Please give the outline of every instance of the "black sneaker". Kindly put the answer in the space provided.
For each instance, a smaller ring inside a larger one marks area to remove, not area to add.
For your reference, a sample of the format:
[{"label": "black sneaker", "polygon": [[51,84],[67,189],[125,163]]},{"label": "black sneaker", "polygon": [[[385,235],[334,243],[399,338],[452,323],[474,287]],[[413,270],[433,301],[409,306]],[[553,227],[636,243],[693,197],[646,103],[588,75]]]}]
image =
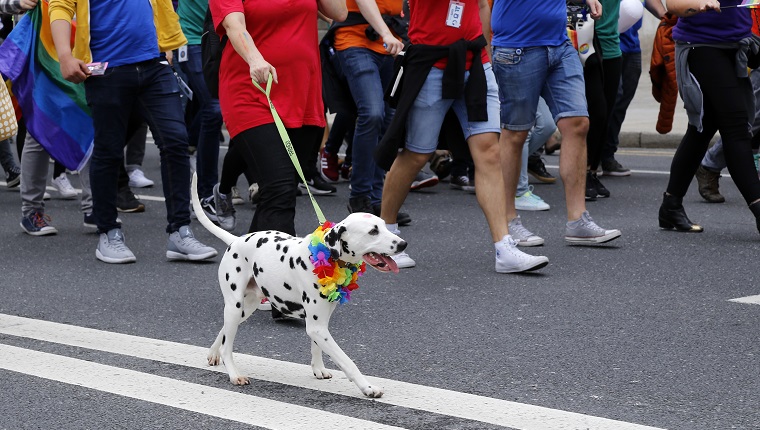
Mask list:
[{"label": "black sneaker", "polygon": [[361,196],[357,197],[349,198],[349,202],[347,206],[349,213],[361,212],[368,213],[374,213],[370,198],[367,196]]},{"label": "black sneaker", "polygon": [[[83,222],[83,226],[94,230],[95,231],[97,230],[97,226],[92,212],[88,213],[84,213]],[[122,220],[121,219],[117,217],[116,222],[121,225],[122,224]]]},{"label": "black sneaker", "polygon": [[[320,176],[315,176],[315,177],[307,181],[312,194],[315,195],[322,195],[333,194],[337,192],[336,188],[328,183]],[[304,191],[300,194],[306,194],[306,186],[303,182],[299,182],[298,187]]]},{"label": "black sneaker", "polygon": [[6,180],[7,188],[11,189],[17,187],[20,183],[20,174],[21,172],[19,166],[14,166],[9,169],[6,175]]},{"label": "black sneaker", "polygon": [[117,194],[117,210],[120,212],[130,213],[145,212],[145,205],[139,201],[130,188],[126,187],[127,188],[120,189]]},{"label": "black sneaker", "polygon": [[214,195],[201,199],[200,203],[203,210],[206,215],[210,220],[214,222],[218,222],[217,214],[215,206]]},{"label": "black sneaker", "polygon": [[547,171],[544,163],[540,156],[536,154],[531,154],[528,158],[527,169],[528,173],[538,180],[544,183],[556,183],[556,178],[551,174]]},{"label": "black sneaker", "polygon": [[596,187],[596,183],[592,177],[592,173],[588,170],[586,178],[586,186],[585,201],[596,201],[598,193]]},{"label": "black sneaker", "polygon": [[589,195],[594,193],[593,192],[589,193],[593,189],[596,195],[594,197],[602,198],[606,198],[610,197],[611,193],[601,182],[595,172],[587,172],[586,196],[586,200],[589,200]]}]

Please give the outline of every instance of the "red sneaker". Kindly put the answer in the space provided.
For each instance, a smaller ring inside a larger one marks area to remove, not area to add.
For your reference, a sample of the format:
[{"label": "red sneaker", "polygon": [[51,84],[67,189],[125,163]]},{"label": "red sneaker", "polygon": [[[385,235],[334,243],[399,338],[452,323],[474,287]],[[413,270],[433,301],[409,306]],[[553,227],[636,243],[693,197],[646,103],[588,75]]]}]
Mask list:
[{"label": "red sneaker", "polygon": [[267,298],[263,298],[258,306],[258,310],[270,311],[272,308],[271,304]]},{"label": "red sneaker", "polygon": [[336,183],[339,179],[339,173],[338,158],[337,154],[328,154],[324,148],[319,152],[320,176],[326,181]]}]

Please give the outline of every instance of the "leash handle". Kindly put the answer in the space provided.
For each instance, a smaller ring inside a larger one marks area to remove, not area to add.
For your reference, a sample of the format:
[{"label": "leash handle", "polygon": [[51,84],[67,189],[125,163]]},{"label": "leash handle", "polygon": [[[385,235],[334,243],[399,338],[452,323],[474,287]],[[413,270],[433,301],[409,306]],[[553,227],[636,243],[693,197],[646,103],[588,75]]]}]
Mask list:
[{"label": "leash handle", "polygon": [[270,73],[266,85],[266,89],[262,88],[260,84],[252,80],[254,86],[264,93],[266,97],[277,128],[281,138],[285,146],[286,150],[301,180],[305,186],[310,199],[313,206],[320,225],[324,224],[326,219],[315,199],[306,180],[291,141],[284,125],[271,100],[270,95],[273,77]]}]

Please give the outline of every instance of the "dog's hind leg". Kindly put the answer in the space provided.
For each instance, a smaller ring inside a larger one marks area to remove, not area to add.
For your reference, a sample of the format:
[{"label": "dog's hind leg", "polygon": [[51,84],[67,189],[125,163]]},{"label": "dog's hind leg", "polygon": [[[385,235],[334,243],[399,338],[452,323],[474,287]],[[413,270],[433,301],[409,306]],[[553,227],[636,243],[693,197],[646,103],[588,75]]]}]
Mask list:
[{"label": "dog's hind leg", "polygon": [[[238,325],[242,323],[249,318],[252,313],[256,310],[259,303],[264,296],[259,289],[255,289],[252,282],[248,285],[244,298],[240,307],[241,317]],[[220,349],[225,338],[224,327],[219,333],[209,350],[207,358],[209,366],[215,366],[221,363]],[[235,307],[237,308],[240,302],[236,302]]]},{"label": "dog's hind leg", "polygon": [[[306,319],[306,329],[307,333],[314,343],[312,347],[312,369],[315,369],[314,364],[323,361],[320,353],[319,358],[315,358],[314,354],[320,350],[327,354],[336,365],[345,373],[349,380],[353,381],[364,395],[369,397],[378,398],[383,395],[383,389],[378,386],[370,384],[354,363],[337,344],[329,332],[327,325],[328,321],[314,321],[308,318]],[[324,369],[323,363],[321,368]]]}]

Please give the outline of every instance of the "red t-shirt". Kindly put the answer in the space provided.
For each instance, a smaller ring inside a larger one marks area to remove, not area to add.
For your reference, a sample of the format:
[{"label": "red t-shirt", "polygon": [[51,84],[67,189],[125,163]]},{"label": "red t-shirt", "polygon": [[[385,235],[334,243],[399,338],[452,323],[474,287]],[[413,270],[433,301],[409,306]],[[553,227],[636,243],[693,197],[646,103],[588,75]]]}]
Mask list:
[{"label": "red t-shirt", "polygon": [[[306,125],[325,126],[320,63],[318,51],[317,16],[317,2],[313,0],[271,0],[263,1],[211,0],[209,4],[217,32],[221,37],[226,33],[221,21],[231,12],[244,12],[247,30],[264,59],[276,68],[279,84],[272,84],[270,98],[287,128],[296,128]],[[252,84],[247,64],[228,41],[222,55],[219,77],[219,96],[221,111],[231,137],[251,128],[274,122],[265,95]]]},{"label": "red t-shirt", "polygon": [[[458,0],[464,4],[461,21],[459,28],[452,27],[446,24],[450,6],[450,2],[445,0],[408,0],[410,13],[410,21],[408,34],[412,44],[449,45],[461,39],[474,40],[483,34],[479,11],[479,0]],[[435,67],[444,68],[448,62],[444,59],[436,62]],[[469,70],[473,55],[472,52],[468,52],[466,66]],[[486,63],[490,61],[484,48],[481,56],[482,62]]]}]

